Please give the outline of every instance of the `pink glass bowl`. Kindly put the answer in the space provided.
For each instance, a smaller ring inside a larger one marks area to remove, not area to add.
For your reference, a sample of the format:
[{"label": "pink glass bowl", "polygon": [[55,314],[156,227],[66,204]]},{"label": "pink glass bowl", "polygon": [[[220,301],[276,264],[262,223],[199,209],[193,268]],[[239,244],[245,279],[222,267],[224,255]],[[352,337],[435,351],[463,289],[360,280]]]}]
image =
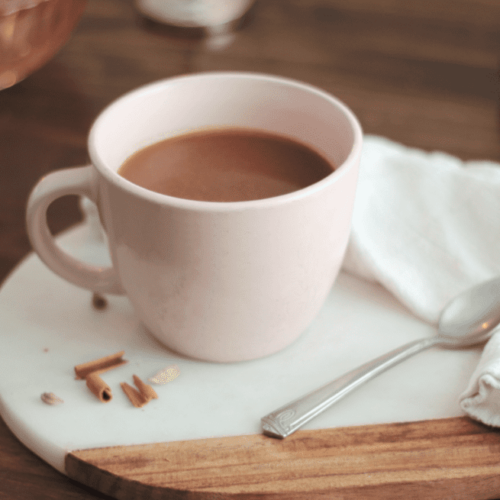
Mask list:
[{"label": "pink glass bowl", "polygon": [[85,9],[86,0],[0,0],[0,90],[11,86],[20,81],[42,66],[57,53],[60,48],[65,44]]}]

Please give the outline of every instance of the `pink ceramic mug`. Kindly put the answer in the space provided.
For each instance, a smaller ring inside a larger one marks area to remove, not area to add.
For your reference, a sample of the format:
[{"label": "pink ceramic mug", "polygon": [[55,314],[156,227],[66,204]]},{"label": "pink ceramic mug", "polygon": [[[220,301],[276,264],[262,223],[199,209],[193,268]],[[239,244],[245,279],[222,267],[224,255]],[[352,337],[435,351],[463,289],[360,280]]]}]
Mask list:
[{"label": "pink ceramic mug", "polygon": [[[28,232],[34,249],[49,268],[73,284],[101,293],[126,293],[141,321],[161,342],[175,351],[199,359],[223,362],[247,360],[272,354],[289,345],[308,327],[320,309],[339,271],[348,241],[362,144],[362,132],[358,121],[348,108],[328,93],[306,84],[279,77],[249,73],[216,72],[184,76],[160,81],[135,90],[118,99],[102,112],[91,128],[88,144],[92,165],[53,172],[39,182],[30,196],[27,213]],[[137,150],[166,137],[193,130],[216,126],[246,127],[278,133],[307,144],[338,166],[334,172],[319,182],[286,195],[260,200],[224,203],[196,201],[171,197],[144,189],[126,180],[116,172],[124,160]],[[46,209],[52,201],[67,194],[84,195],[96,203],[107,236],[113,267],[102,268],[79,262],[59,249],[46,224]]]}]

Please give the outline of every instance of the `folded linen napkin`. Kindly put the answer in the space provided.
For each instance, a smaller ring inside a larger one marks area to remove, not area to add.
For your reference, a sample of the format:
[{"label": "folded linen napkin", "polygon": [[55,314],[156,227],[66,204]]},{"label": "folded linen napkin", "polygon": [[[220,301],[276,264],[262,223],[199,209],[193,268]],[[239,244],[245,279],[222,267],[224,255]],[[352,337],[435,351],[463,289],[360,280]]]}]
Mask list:
[{"label": "folded linen napkin", "polygon": [[[383,285],[415,314],[428,322],[437,323],[441,310],[451,298],[470,287],[500,274],[500,164],[487,161],[462,161],[443,152],[426,152],[401,145],[380,137],[365,135],[351,235],[343,267],[346,271]],[[500,332],[491,338],[467,389],[460,397],[462,409],[471,416],[487,424],[500,426]]]}]

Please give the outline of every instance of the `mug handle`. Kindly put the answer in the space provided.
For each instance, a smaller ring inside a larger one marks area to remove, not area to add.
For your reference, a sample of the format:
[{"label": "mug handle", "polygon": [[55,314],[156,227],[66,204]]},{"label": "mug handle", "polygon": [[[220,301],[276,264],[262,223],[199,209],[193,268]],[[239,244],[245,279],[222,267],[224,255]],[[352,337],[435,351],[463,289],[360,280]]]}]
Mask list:
[{"label": "mug handle", "polygon": [[47,210],[50,204],[58,198],[67,195],[77,195],[84,196],[96,203],[97,199],[97,189],[92,165],[71,168],[55,171],[44,176],[33,189],[28,200],[26,218],[28,235],[33,248],[43,262],[54,272],[71,283],[98,293],[123,294],[124,292],[115,269],[111,267],[103,267],[91,265],[76,259],[60,249],[51,233],[47,223]]}]

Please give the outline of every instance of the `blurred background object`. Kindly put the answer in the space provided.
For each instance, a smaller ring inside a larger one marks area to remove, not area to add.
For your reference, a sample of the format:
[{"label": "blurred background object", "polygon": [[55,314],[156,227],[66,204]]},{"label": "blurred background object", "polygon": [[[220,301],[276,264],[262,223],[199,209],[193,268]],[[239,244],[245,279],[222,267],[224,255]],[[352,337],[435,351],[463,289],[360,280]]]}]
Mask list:
[{"label": "blurred background object", "polygon": [[0,90],[10,87],[23,79],[51,59],[69,38],[72,31],[83,13],[87,0],[0,0]]},{"label": "blurred background object", "polygon": [[233,24],[243,17],[253,4],[255,0],[135,0],[135,5],[138,11],[145,16],[158,22],[164,23],[173,26],[184,28],[201,28],[205,29],[209,32],[223,32],[230,31]]}]

